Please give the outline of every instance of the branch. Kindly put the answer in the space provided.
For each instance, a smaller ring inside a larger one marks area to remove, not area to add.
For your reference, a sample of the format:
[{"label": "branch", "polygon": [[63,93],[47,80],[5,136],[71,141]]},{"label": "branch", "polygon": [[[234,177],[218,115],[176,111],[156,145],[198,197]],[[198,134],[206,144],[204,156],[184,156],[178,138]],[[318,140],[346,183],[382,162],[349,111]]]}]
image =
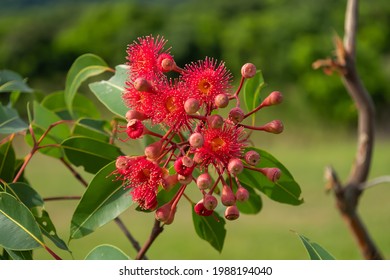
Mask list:
[{"label": "branch", "polygon": [[160,221],[156,220],[155,219],[154,227],[153,225],[152,231],[149,237],[149,238],[141,249],[138,253],[135,259],[138,260],[142,259],[147,251],[153,243],[158,236],[162,233],[164,228],[160,225]]},{"label": "branch", "polygon": [[343,44],[339,38],[336,38],[336,48],[337,60],[319,60],[313,63],[313,67],[324,67],[324,71],[327,72],[336,70],[341,76],[342,80],[358,111],[357,148],[354,162],[351,168],[349,178],[345,186],[342,186],[334,170],[328,170],[327,174],[328,178],[328,185],[334,192],[338,209],[343,218],[350,229],[357,242],[363,256],[367,259],[381,259],[383,258],[370,236],[357,212],[358,202],[363,190],[361,186],[364,185],[369,173],[374,143],[374,123],[375,111],[373,102],[368,92],[364,86],[356,70],[355,58],[358,11],[358,0],[348,0],[345,17],[345,31]]}]

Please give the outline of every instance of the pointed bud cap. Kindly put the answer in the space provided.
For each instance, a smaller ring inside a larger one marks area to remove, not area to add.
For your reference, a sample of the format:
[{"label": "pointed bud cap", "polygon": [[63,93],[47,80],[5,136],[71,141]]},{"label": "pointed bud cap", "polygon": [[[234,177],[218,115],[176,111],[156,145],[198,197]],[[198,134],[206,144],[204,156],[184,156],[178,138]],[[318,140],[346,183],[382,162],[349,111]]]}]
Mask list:
[{"label": "pointed bud cap", "polygon": [[241,69],[241,73],[242,77],[247,78],[252,78],[256,73],[256,66],[254,64],[250,63],[247,63],[243,65]]},{"label": "pointed bud cap", "polygon": [[121,174],[125,174],[127,172],[128,168],[128,162],[129,157],[127,156],[118,156],[116,160],[116,168],[118,173]]},{"label": "pointed bud cap", "polygon": [[139,91],[144,92],[152,92],[153,90],[152,86],[149,81],[141,77],[138,77],[134,82],[134,88]]},{"label": "pointed bud cap", "polygon": [[218,202],[215,196],[208,194],[206,194],[203,199],[203,203],[205,208],[208,210],[214,210],[217,206]]},{"label": "pointed bud cap", "polygon": [[153,160],[157,159],[161,154],[162,144],[161,140],[156,142],[151,144],[145,148],[144,153],[148,159]]},{"label": "pointed bud cap", "polygon": [[129,121],[132,119],[136,119],[142,121],[148,118],[145,114],[135,110],[131,110],[127,111],[127,112],[125,116],[126,120]]},{"label": "pointed bud cap", "polygon": [[159,55],[157,59],[157,65],[159,70],[163,72],[168,72],[173,70],[176,68],[176,64],[173,58],[170,54],[166,53],[163,53]]},{"label": "pointed bud cap", "polygon": [[232,206],[227,207],[225,211],[225,218],[228,220],[235,220],[239,218],[240,214],[238,209],[236,205],[232,205]]},{"label": "pointed bud cap", "polygon": [[211,128],[215,128],[218,129],[222,127],[224,123],[224,122],[223,118],[219,115],[210,115],[212,116],[208,116],[207,119],[208,124]]},{"label": "pointed bud cap", "polygon": [[282,94],[278,91],[273,91],[264,99],[261,105],[262,107],[276,105],[282,103],[283,99],[283,98]]},{"label": "pointed bud cap", "polygon": [[197,132],[191,134],[189,138],[189,144],[192,146],[190,147],[198,148],[202,147],[204,143],[204,138],[202,134]]},{"label": "pointed bud cap", "polygon": [[241,186],[239,186],[236,192],[236,197],[237,201],[244,202],[246,202],[249,198],[249,194],[248,190]]},{"label": "pointed bud cap", "polygon": [[275,182],[280,178],[281,174],[281,170],[278,168],[261,168],[260,170],[270,181]]},{"label": "pointed bud cap", "polygon": [[274,120],[264,125],[262,128],[264,131],[276,134],[280,134],[284,130],[284,126],[282,122],[279,120]]}]

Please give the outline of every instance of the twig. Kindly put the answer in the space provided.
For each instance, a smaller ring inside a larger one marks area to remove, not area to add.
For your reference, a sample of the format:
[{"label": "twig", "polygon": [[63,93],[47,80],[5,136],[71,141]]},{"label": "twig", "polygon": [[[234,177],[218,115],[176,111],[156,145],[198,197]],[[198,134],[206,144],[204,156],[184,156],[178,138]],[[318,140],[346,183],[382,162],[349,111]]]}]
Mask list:
[{"label": "twig", "polygon": [[372,154],[374,143],[374,107],[373,102],[368,92],[364,86],[356,70],[355,56],[358,10],[358,0],[348,0],[345,18],[345,25],[344,44],[340,44],[340,40],[336,40],[336,47],[337,61],[322,60],[312,65],[315,67],[319,65],[329,69],[339,70],[344,84],[349,94],[353,100],[358,110],[357,149],[354,163],[351,169],[349,178],[344,187],[338,180],[335,171],[328,172],[328,181],[334,192],[338,209],[355,238],[362,254],[367,259],[381,259],[383,258],[369,234],[357,212],[358,201],[361,195],[363,190],[361,186],[365,184],[370,170]]},{"label": "twig", "polygon": [[78,196],[60,196],[56,197],[49,197],[43,198],[43,201],[47,202],[50,201],[67,200],[78,200],[82,197]]},{"label": "twig", "polygon": [[382,176],[371,180],[365,183],[360,185],[360,188],[362,191],[377,185],[384,183],[390,183],[390,176]]},{"label": "twig", "polygon": [[157,220],[155,220],[154,227],[153,225],[152,231],[149,237],[149,238],[141,249],[136,256],[136,258],[134,259],[138,260],[142,259],[147,251],[153,243],[156,238],[163,232],[164,227],[159,224],[161,223]]}]

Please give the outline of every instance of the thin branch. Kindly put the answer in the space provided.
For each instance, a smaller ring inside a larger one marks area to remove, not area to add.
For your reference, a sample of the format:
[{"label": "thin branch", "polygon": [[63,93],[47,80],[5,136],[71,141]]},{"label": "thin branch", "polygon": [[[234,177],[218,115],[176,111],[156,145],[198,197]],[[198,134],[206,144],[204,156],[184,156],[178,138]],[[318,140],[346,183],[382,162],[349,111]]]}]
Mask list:
[{"label": "thin branch", "polygon": [[156,220],[155,219],[154,227],[153,225],[152,231],[149,237],[149,238],[141,249],[138,253],[135,259],[138,260],[142,259],[147,251],[153,243],[158,236],[163,232],[164,227],[162,225],[161,227],[160,221]]},{"label": "thin branch", "polygon": [[43,198],[43,201],[47,202],[50,201],[67,200],[80,200],[81,198],[81,196],[60,196],[56,197],[49,197]]},{"label": "thin branch", "polygon": [[359,187],[362,191],[377,185],[384,183],[390,183],[390,176],[388,175],[386,176],[384,176],[378,177],[369,181],[365,183],[360,185],[360,187]]}]

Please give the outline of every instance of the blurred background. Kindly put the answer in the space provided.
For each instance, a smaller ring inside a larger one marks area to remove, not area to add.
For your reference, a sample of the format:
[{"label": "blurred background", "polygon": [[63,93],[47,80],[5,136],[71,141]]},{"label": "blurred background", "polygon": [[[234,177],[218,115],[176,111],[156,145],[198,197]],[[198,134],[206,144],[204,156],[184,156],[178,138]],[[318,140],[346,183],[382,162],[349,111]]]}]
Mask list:
[{"label": "blurred background", "polygon": [[[150,250],[149,257],[153,259],[307,259],[306,254],[298,239],[290,230],[294,230],[318,242],[340,259],[361,259],[353,239],[334,207],[334,198],[324,192],[323,170],[326,165],[333,165],[342,179],[346,179],[355,153],[356,111],[337,74],[326,76],[319,70],[313,70],[311,65],[315,60],[330,56],[334,48],[332,38],[336,33],[342,37],[346,1],[332,0],[245,0],[237,1],[213,0],[120,1],[88,0],[1,0],[0,21],[0,69],[10,69],[27,78],[29,86],[46,94],[64,88],[66,73],[74,60],[81,54],[92,53],[99,55],[112,67],[126,62],[126,46],[138,37],[151,34],[164,35],[179,66],[208,56],[224,61],[238,83],[241,65],[252,61],[263,73],[267,86],[264,90],[264,96],[274,90],[280,90],[284,95],[285,101],[282,105],[259,112],[257,122],[264,123],[275,118],[283,120],[286,128],[284,133],[276,136],[260,134],[254,138],[255,146],[267,150],[285,164],[301,186],[305,203],[297,207],[277,204],[264,197],[264,208],[258,216],[242,216],[238,221],[227,224],[228,231],[224,251],[220,254],[195,235],[187,205],[183,205],[174,224],[169,226]],[[377,0],[374,5],[371,1],[361,1],[357,47],[357,64],[359,73],[373,99],[377,109],[377,137],[370,179],[390,172],[390,35],[390,6],[387,0]],[[369,189],[363,196],[359,209],[376,243],[386,257],[390,258],[390,184]],[[76,180],[52,160],[38,155],[26,170],[31,183],[44,196],[64,194],[71,195],[82,194],[83,190]],[[70,245],[74,258],[81,259],[95,246],[102,243],[112,243],[131,255],[135,253],[116,226],[109,224],[85,239],[72,241]],[[47,208],[58,228],[59,233],[66,241],[69,234],[68,226],[76,202],[49,202]],[[145,241],[153,223],[153,217],[129,209],[122,217],[141,244]],[[17,152],[22,156],[26,151],[22,145]],[[42,250],[37,257],[49,258]],[[72,258],[64,253],[63,258]]]}]

